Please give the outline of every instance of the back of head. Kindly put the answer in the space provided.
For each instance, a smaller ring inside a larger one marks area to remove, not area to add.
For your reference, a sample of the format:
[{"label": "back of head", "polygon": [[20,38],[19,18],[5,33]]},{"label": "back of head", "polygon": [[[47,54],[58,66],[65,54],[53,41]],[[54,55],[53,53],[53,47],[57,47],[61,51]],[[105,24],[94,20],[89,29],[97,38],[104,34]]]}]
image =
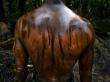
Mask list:
[{"label": "back of head", "polygon": [[61,0],[46,0],[46,3],[49,4],[62,4],[64,2]]}]

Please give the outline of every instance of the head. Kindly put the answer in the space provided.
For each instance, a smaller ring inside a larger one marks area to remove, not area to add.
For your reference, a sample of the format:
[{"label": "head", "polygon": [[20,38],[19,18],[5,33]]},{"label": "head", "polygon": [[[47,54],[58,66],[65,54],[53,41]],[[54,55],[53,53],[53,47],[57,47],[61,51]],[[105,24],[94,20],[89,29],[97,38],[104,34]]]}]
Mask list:
[{"label": "head", "polygon": [[64,0],[47,0],[45,1],[49,4],[59,4],[63,3]]}]

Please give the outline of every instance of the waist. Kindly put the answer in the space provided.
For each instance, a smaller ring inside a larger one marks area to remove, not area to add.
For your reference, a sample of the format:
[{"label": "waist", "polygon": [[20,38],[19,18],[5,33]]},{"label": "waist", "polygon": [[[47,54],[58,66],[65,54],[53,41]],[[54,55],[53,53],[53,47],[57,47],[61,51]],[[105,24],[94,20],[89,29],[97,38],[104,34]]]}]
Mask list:
[{"label": "waist", "polygon": [[37,77],[37,82],[74,82],[74,77],[72,76],[69,76],[65,77],[57,78],[55,77],[51,77],[47,79],[48,78],[43,78]]}]

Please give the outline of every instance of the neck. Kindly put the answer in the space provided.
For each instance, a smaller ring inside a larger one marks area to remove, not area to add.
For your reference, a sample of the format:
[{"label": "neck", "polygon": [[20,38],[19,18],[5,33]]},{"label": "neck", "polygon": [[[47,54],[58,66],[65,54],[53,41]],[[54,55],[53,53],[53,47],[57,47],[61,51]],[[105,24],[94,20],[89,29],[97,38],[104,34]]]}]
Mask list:
[{"label": "neck", "polygon": [[47,3],[50,4],[62,4],[64,2],[61,0],[47,0]]}]

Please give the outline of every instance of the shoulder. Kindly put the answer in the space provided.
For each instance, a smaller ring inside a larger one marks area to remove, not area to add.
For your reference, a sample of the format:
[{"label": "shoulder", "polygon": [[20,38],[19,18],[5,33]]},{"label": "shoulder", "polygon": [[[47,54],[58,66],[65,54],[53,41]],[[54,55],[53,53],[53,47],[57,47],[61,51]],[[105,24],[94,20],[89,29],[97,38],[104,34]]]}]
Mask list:
[{"label": "shoulder", "polygon": [[79,16],[79,18],[73,18],[70,23],[69,26],[70,27],[71,27],[75,29],[79,29],[83,31],[82,32],[86,34],[88,37],[88,39],[90,43],[94,43],[95,37],[95,33],[94,28],[90,21],[87,19]]},{"label": "shoulder", "polygon": [[91,44],[93,44],[95,40],[95,32],[94,28],[92,24],[88,19],[81,17],[81,18],[87,25],[86,29],[87,28],[88,29],[87,33],[89,37]]}]

